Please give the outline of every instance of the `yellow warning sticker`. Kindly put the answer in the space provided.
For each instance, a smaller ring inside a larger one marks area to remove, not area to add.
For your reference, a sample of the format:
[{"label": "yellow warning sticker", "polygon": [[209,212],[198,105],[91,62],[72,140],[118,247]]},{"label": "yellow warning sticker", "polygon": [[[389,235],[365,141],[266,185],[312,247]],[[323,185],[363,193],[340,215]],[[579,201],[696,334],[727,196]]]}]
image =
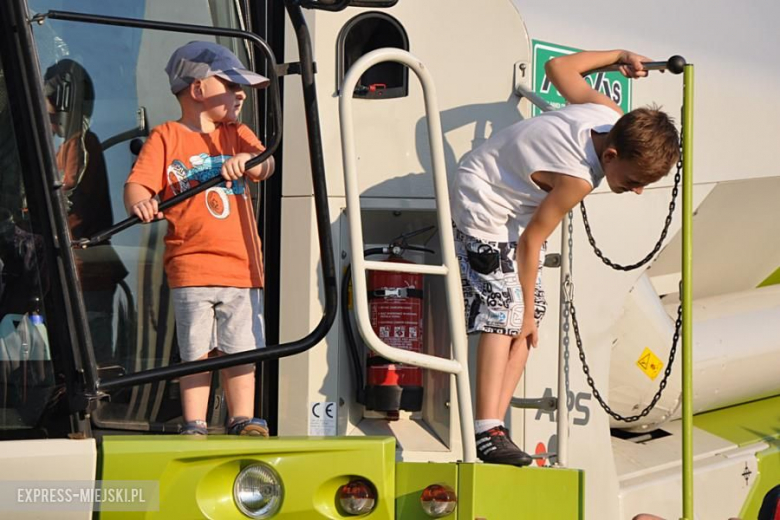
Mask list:
[{"label": "yellow warning sticker", "polygon": [[650,349],[646,347],[637,361],[637,366],[652,380],[654,380],[663,368],[663,363]]}]

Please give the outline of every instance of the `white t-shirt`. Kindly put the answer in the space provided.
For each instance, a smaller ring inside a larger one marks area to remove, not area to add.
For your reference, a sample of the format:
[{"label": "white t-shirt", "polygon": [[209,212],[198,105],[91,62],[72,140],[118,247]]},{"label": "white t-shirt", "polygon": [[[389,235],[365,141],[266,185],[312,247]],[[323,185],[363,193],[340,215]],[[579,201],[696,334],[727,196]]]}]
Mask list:
[{"label": "white t-shirt", "polygon": [[574,176],[588,181],[595,189],[605,177],[592,141],[591,131],[608,132],[620,117],[614,110],[599,104],[577,104],[521,121],[498,132],[463,159],[451,187],[451,199],[452,217],[458,229],[465,233],[484,240],[501,242],[516,241],[547,194],[530,178],[534,172],[545,171]]}]

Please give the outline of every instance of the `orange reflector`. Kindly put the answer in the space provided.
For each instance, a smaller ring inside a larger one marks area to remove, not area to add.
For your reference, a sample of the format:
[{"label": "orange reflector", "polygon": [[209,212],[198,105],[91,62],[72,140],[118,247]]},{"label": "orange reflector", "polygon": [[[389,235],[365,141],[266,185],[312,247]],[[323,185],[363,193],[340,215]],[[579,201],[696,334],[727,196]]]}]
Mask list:
[{"label": "orange reflector", "polygon": [[368,482],[364,480],[356,480],[344,485],[339,489],[338,497],[340,505],[344,512],[351,515],[360,515],[372,512],[376,504],[377,494],[373,486]]},{"label": "orange reflector", "polygon": [[457,503],[457,497],[455,492],[450,486],[437,484],[433,484],[425,488],[422,493],[420,498],[423,511],[430,517],[435,518],[440,518],[448,515],[455,511]]}]

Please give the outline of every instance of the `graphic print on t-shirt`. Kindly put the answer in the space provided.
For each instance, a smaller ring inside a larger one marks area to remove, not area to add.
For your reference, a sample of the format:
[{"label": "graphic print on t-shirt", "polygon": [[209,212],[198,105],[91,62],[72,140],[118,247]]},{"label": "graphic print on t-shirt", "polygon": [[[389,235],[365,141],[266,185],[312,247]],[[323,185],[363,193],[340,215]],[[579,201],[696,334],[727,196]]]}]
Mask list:
[{"label": "graphic print on t-shirt", "polygon": [[[231,156],[221,155],[213,157],[203,153],[188,158],[192,168],[188,169],[179,159],[175,160],[166,168],[166,175],[167,181],[173,193],[177,195],[190,189],[219,175],[223,164]],[[230,215],[230,200],[227,195],[243,195],[245,190],[244,182],[234,181],[230,189],[225,187],[225,180],[218,185],[205,191],[205,202],[210,214],[218,219],[223,219]]]}]

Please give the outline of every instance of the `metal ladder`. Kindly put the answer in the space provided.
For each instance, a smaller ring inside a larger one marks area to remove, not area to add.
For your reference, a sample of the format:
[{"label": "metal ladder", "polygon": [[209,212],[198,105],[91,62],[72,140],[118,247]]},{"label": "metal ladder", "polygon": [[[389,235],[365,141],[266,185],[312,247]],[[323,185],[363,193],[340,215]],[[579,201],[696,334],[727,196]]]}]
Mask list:
[{"label": "metal ladder", "polygon": [[[356,320],[361,336],[368,346],[378,354],[392,361],[455,374],[464,461],[468,463],[477,462],[468,367],[467,336],[465,325],[459,265],[455,255],[453,235],[448,232],[451,227],[451,219],[441,125],[433,80],[427,68],[414,55],[399,49],[385,48],[373,51],[365,55],[352,65],[344,81],[339,100],[340,124],[350,242],[352,256],[354,305]],[[364,72],[374,65],[388,61],[399,63],[413,70],[422,84],[428,127],[438,224],[441,238],[443,265],[419,265],[365,260],[361,253],[364,249],[359,188],[355,152],[352,108],[354,88]],[[366,282],[366,270],[379,270],[444,276],[453,355],[452,360],[400,349],[387,345],[376,335],[370,323]]]}]

